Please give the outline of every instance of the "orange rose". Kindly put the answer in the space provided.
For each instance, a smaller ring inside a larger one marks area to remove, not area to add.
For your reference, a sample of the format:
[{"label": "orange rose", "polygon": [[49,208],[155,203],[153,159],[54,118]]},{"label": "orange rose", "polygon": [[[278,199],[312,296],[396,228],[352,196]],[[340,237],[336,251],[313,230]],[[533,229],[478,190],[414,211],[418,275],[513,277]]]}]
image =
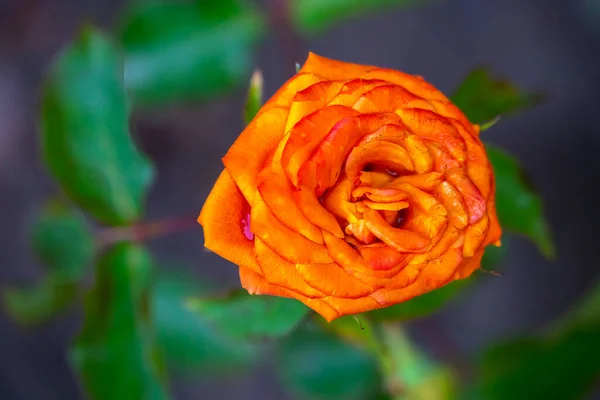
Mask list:
[{"label": "orange rose", "polygon": [[466,278],[478,268],[486,245],[499,242],[501,231],[495,212],[493,172],[479,137],[479,127],[470,123],[460,110],[439,91],[421,78],[392,70],[331,60],[311,53],[299,73],[293,77],[266,103],[232,146],[223,159],[225,167],[203,207],[199,220],[204,228],[206,247],[239,266],[242,286],[252,294],[264,294],[296,298],[330,321],[338,317],[393,305],[438,288],[456,279]]}]

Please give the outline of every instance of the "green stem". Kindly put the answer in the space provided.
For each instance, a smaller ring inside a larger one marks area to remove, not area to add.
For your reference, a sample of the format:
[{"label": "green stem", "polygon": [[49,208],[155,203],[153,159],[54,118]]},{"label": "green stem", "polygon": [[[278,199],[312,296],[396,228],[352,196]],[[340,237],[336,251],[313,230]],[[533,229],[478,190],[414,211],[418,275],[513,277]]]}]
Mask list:
[{"label": "green stem", "polygon": [[430,359],[414,345],[400,324],[382,324],[377,328],[381,343],[378,353],[384,378],[384,383],[388,392],[394,400],[446,400],[451,397],[455,389],[455,380],[449,369]]},{"label": "green stem", "polygon": [[404,381],[403,371],[413,363],[414,353],[412,346],[403,329],[400,325],[382,324],[378,329],[381,341],[380,346],[379,356],[384,377],[384,383],[388,392],[394,400],[403,398],[406,391],[406,384]]},{"label": "green stem", "polygon": [[449,367],[432,359],[425,354],[413,343],[401,324],[395,323],[373,323],[365,315],[352,318],[348,317],[341,318],[325,326],[346,340],[351,342],[376,356],[378,360],[383,377],[385,389],[393,400],[447,400],[455,398],[456,384],[456,378]]}]

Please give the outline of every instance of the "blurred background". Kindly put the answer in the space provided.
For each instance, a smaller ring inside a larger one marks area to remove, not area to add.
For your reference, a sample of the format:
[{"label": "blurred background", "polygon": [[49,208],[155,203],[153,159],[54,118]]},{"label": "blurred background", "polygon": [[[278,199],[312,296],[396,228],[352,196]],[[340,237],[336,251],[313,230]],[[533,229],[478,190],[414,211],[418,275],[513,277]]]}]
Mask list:
[{"label": "blurred background", "polygon": [[[485,139],[513,153],[528,173],[529,180],[541,195],[558,253],[554,261],[545,260],[533,244],[519,237],[511,237],[509,254],[502,268],[504,277],[485,276],[480,284],[433,316],[412,324],[414,340],[423,341],[469,359],[490,343],[503,338],[535,333],[565,313],[598,278],[598,227],[600,216],[596,191],[600,165],[600,0],[439,0],[420,5],[365,12],[341,19],[327,28],[302,35],[294,34],[288,19],[282,17],[282,1],[255,1],[270,19],[254,58],[241,68],[242,83],[208,101],[195,101],[135,111],[131,129],[143,149],[156,164],[158,174],[147,204],[148,220],[187,215],[194,220],[221,168],[220,159],[243,128],[241,116],[247,82],[254,67],[263,69],[267,98],[294,73],[294,62],[303,63],[308,50],[335,59],[392,68],[423,76],[448,95],[475,66],[488,65],[495,75],[505,77],[528,91],[544,91],[547,100],[529,111],[504,118],[484,135]],[[33,214],[56,188],[39,159],[37,121],[41,85],[54,55],[74,37],[85,21],[110,31],[120,25],[127,2],[122,0],[100,0],[75,2],[39,0],[0,0],[0,231],[0,284],[33,282],[42,273],[28,246],[29,227]],[[0,399],[15,400],[84,398],[64,354],[81,326],[82,311],[74,309],[38,329],[24,329],[0,314]],[[283,399],[289,397],[273,373],[276,365],[267,355],[262,366],[240,376],[203,379],[182,376],[174,378],[174,397],[178,399],[218,398],[231,399]],[[203,251],[202,229],[196,228],[148,243],[164,268],[184,269],[213,286],[238,286],[238,269],[217,256]]]}]

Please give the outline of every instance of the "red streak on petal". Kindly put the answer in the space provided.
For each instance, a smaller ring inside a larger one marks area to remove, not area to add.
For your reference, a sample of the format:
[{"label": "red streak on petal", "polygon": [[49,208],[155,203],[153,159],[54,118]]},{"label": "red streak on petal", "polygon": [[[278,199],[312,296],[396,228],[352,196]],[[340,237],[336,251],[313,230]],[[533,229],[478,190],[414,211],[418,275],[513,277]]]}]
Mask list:
[{"label": "red streak on petal", "polygon": [[247,213],[245,215],[240,222],[241,222],[242,232],[247,239],[249,240],[253,240],[255,235],[251,232],[250,227],[250,215],[251,214]]}]

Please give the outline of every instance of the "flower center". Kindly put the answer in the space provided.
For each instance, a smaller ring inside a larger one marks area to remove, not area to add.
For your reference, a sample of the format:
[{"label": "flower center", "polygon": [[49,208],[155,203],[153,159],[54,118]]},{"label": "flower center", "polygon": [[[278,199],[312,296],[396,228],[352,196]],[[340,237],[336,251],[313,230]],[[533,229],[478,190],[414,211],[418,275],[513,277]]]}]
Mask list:
[{"label": "flower center", "polygon": [[347,235],[352,238],[351,243],[356,239],[360,244],[371,245],[382,241],[375,233],[377,224],[382,222],[394,230],[402,228],[408,216],[409,207],[408,196],[399,189],[394,188],[393,183],[399,178],[400,172],[372,163],[367,163],[352,182],[348,200],[351,213],[343,222],[342,227]]},{"label": "flower center", "polygon": [[391,225],[395,228],[401,228],[406,220],[409,212],[409,208],[404,208],[396,213],[395,219]]}]

